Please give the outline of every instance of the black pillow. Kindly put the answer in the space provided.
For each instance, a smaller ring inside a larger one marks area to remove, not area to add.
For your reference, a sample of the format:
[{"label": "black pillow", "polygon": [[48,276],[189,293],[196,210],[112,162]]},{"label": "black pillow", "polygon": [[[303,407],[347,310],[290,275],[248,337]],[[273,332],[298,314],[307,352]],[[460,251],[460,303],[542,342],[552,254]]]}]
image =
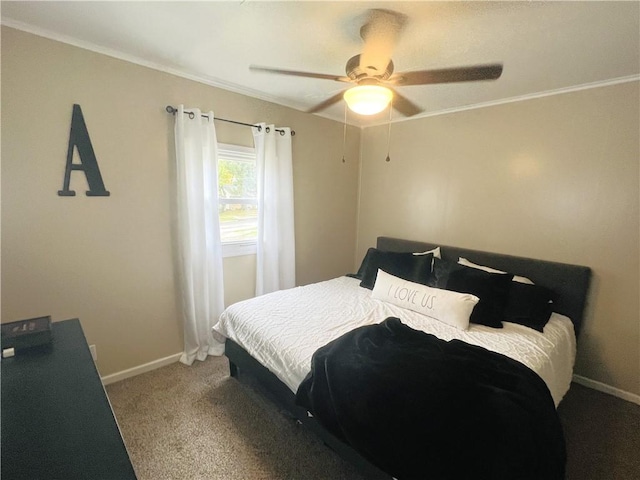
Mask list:
[{"label": "black pillow", "polygon": [[505,308],[504,320],[510,322],[523,325],[541,332],[543,332],[544,327],[548,322],[552,312],[552,302],[555,296],[552,291],[542,286],[512,282],[509,293],[509,298]]},{"label": "black pillow", "polygon": [[361,279],[360,286],[372,290],[375,284],[378,268],[390,274],[409,281],[423,284],[427,284],[431,279],[431,266],[433,254],[415,255],[412,253],[386,252],[370,247],[355,277]]},{"label": "black pillow", "polygon": [[369,248],[364,257],[358,270],[355,274],[349,274],[348,276],[362,280],[364,274],[367,268],[368,264],[371,260],[373,253],[371,253],[377,249],[374,248]]},{"label": "black pillow", "polygon": [[503,328],[502,321],[507,303],[513,276],[509,274],[490,273],[485,271],[442,260],[435,258],[433,268],[433,286],[463,293],[471,293],[480,299],[474,308],[470,318],[470,322],[496,328]]},{"label": "black pillow", "polygon": [[465,268],[460,264],[438,258],[434,258],[433,262],[431,279],[430,280],[429,286],[442,289],[446,289],[448,279],[451,272]]}]

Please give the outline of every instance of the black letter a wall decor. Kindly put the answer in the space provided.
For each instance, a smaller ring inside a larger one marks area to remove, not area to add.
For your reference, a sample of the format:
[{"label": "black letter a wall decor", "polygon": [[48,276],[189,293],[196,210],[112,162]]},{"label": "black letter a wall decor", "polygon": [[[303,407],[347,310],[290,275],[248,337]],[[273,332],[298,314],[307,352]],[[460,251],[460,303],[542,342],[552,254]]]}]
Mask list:
[{"label": "black letter a wall decor", "polygon": [[[74,103],[70,132],[66,165],[63,189],[58,191],[58,196],[75,196],[75,191],[69,189],[70,183],[70,178],[72,170],[83,170],[90,190],[86,192],[86,196],[109,196],[110,192],[106,190],[101,175],[82,112],[80,105]],[[74,147],[77,149],[81,164],[73,164],[73,157]]]}]

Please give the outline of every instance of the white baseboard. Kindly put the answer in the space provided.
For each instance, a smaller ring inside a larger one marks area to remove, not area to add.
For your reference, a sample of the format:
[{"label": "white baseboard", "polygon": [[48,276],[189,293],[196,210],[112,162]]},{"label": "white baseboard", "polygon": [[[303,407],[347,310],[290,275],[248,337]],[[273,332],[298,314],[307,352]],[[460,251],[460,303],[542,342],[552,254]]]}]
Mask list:
[{"label": "white baseboard", "polygon": [[[135,367],[126,370],[102,377],[101,378],[103,385],[107,385],[166,366],[179,361],[182,353],[178,353],[173,355],[163,358]],[[640,405],[640,396],[582,376],[574,374],[573,379],[574,382],[584,386],[601,392],[606,393],[630,402]]]},{"label": "white baseboard", "polygon": [[630,402],[640,405],[640,396],[611,386],[579,375],[573,374],[573,380],[574,382],[589,388],[606,393]]},{"label": "white baseboard", "polygon": [[103,385],[107,385],[113,383],[138,375],[166,366],[178,361],[183,353],[179,353],[163,358],[154,361],[116,373],[101,377]]}]

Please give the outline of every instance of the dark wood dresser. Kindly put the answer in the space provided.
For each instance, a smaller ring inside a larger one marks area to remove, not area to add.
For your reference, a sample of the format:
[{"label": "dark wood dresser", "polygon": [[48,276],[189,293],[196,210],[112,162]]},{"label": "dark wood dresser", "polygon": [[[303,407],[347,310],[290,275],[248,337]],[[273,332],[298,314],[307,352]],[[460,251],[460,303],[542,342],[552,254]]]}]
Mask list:
[{"label": "dark wood dresser", "polygon": [[59,479],[124,480],[137,478],[78,319],[52,323],[52,344],[48,347],[29,350],[1,360],[1,458],[0,471],[2,479],[54,480]]}]

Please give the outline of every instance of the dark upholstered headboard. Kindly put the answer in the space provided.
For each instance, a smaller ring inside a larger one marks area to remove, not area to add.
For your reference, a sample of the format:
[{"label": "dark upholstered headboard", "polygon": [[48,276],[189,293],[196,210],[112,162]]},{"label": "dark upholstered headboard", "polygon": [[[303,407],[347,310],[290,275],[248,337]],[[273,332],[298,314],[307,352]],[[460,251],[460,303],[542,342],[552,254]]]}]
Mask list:
[{"label": "dark upholstered headboard", "polygon": [[377,248],[384,251],[405,252],[416,252],[429,250],[440,246],[443,259],[457,262],[459,257],[463,257],[475,263],[488,266],[531,279],[534,283],[551,289],[557,296],[553,309],[558,313],[565,315],[573,321],[577,335],[581,327],[585,311],[591,277],[591,269],[587,267],[487,252],[447,246],[418,241],[406,240],[388,237],[377,237]]}]

